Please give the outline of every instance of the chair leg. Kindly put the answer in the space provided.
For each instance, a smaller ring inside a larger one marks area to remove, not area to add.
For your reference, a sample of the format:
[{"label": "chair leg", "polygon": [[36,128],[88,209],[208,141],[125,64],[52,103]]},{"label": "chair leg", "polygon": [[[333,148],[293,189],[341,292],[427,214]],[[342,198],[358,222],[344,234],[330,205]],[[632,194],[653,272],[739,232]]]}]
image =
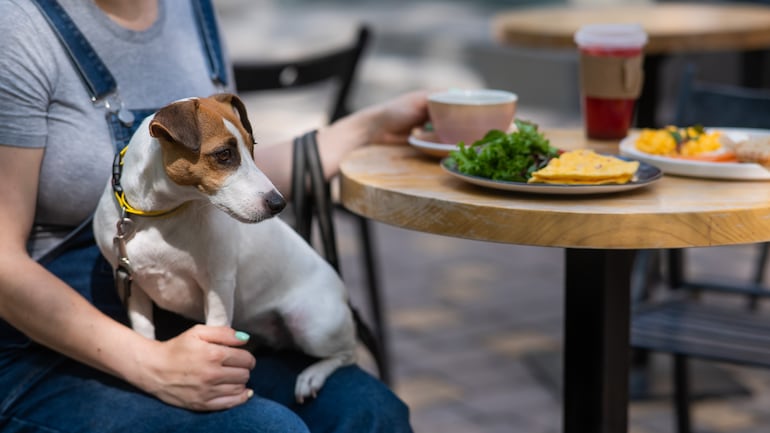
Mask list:
[{"label": "chair leg", "polygon": [[685,251],[681,249],[670,249],[668,252],[668,272],[669,280],[668,282],[671,288],[677,289],[684,283],[684,260]]},{"label": "chair leg", "polygon": [[381,380],[387,384],[391,384],[392,379],[391,374],[386,320],[384,315],[379,282],[379,277],[374,250],[373,242],[373,236],[369,224],[369,220],[363,217],[356,215],[358,221],[360,236],[362,244],[362,250],[366,274],[367,285],[369,290],[370,311],[374,322],[376,338],[379,344],[379,359],[376,360]]},{"label": "chair leg", "polygon": [[[758,255],[755,266],[755,270],[753,278],[753,282],[758,286],[762,284],[764,280],[766,272],[766,264],[770,250],[770,243],[766,242],[758,244]],[[752,311],[757,310],[759,298],[755,295],[751,295],[749,299],[749,307]]]},{"label": "chair leg", "polygon": [[631,277],[631,285],[632,303],[636,303],[650,299],[652,287],[660,277],[659,270],[660,250],[639,250],[635,257]]},{"label": "chair leg", "polygon": [[673,358],[674,410],[676,418],[676,429],[677,433],[691,433],[690,400],[688,361],[686,356],[674,353]]},{"label": "chair leg", "polygon": [[[632,308],[640,303],[649,299],[651,295],[652,287],[656,279],[660,279],[659,270],[660,250],[639,250],[635,257],[631,277],[631,296]],[[649,378],[652,373],[650,363],[650,350],[633,347],[631,356],[629,392],[631,399],[642,399],[650,394],[650,382]]]}]

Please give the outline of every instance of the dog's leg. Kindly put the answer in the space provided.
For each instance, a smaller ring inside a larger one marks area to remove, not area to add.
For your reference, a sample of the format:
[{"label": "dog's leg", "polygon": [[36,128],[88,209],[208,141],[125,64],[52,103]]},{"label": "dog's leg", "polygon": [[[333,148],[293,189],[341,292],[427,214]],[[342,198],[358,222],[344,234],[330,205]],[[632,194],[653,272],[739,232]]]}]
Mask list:
[{"label": "dog's leg", "polygon": [[234,305],[235,282],[231,280],[220,280],[213,283],[206,294],[205,305],[205,324],[212,326],[229,326],[232,324]]},{"label": "dog's leg", "polygon": [[131,295],[128,299],[128,313],[132,327],[135,331],[144,336],[151,339],[155,339],[155,328],[153,318],[153,307],[152,300],[138,284],[134,283],[132,287]]},{"label": "dog's leg", "polygon": [[335,302],[327,303],[322,300],[313,299],[312,305],[306,305],[306,310],[301,308],[285,315],[286,324],[299,348],[309,355],[321,358],[318,362],[312,364],[300,373],[295,384],[295,399],[301,403],[308,397],[315,397],[329,376],[337,369],[346,365],[353,364],[356,360],[355,351],[356,345],[355,328],[351,313],[347,305],[343,302]]}]

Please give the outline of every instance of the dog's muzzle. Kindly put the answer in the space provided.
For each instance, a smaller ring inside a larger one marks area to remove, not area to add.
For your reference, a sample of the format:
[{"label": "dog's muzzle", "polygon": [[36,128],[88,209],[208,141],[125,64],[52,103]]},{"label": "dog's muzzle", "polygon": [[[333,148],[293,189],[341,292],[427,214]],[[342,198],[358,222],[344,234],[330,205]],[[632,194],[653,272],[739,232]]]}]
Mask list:
[{"label": "dog's muzzle", "polygon": [[283,196],[279,193],[274,190],[265,195],[265,201],[266,205],[272,216],[273,216],[281,212],[285,207],[287,203]]}]

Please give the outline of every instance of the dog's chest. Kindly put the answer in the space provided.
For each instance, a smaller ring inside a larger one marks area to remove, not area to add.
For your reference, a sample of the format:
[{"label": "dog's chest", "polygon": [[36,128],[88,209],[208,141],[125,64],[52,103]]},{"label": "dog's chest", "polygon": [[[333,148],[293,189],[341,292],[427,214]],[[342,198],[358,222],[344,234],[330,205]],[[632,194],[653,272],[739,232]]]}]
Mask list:
[{"label": "dog's chest", "polygon": [[175,241],[173,236],[164,236],[156,231],[140,231],[128,244],[128,255],[132,264],[134,284],[138,285],[145,292],[162,308],[179,313],[194,319],[203,319],[204,303],[204,293],[200,284],[204,277],[201,273],[205,271],[206,267],[201,265],[201,260],[193,254],[194,251]]}]

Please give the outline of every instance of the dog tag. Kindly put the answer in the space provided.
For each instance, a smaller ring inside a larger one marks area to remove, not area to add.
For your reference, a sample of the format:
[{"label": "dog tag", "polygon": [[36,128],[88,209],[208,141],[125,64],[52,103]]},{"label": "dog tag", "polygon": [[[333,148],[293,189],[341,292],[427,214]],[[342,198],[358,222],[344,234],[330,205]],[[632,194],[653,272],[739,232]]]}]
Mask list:
[{"label": "dog tag", "polygon": [[135,116],[130,110],[125,108],[121,106],[117,114],[118,118],[124,126],[131,126],[135,120]]}]

